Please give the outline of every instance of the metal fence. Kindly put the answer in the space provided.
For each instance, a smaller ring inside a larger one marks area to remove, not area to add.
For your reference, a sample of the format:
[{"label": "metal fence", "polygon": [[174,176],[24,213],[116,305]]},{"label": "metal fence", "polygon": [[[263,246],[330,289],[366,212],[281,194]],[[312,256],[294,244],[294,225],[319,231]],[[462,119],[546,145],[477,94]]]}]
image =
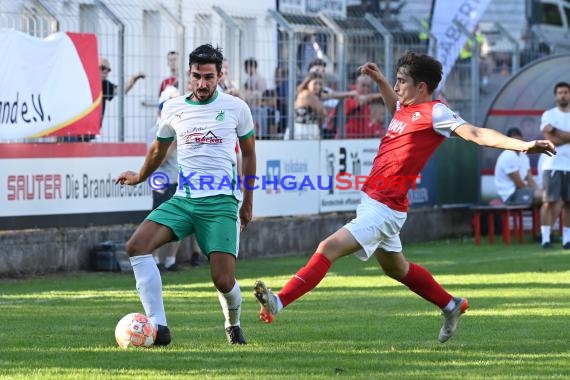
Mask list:
[{"label": "metal fence", "polygon": [[[194,47],[207,42],[223,47],[227,62],[226,81],[232,84],[236,92],[247,101],[255,112],[259,138],[283,138],[287,130],[293,138],[296,88],[305,76],[310,62],[316,57],[326,61],[326,85],[337,92],[354,91],[358,67],[368,61],[377,62],[389,80],[394,81],[394,61],[406,51],[427,52],[427,41],[420,39],[421,25],[416,19],[404,24],[369,14],[354,15],[343,20],[321,14],[312,17],[298,14],[284,14],[272,9],[254,10],[244,7],[231,9],[208,5],[199,6],[194,2],[171,0],[166,1],[142,0],[135,3],[124,0],[94,0],[84,3],[77,0],[58,1],[24,0],[1,5],[0,27],[15,29],[42,38],[57,31],[93,33],[97,35],[100,55],[108,59],[111,67],[108,79],[119,85],[117,98],[107,103],[101,133],[95,142],[141,142],[149,139],[149,131],[156,121],[160,82],[170,75],[166,56],[169,51],[180,51],[178,79],[184,91],[186,86],[187,55]],[[472,59],[457,64],[446,85],[445,94],[449,105],[471,121],[483,120],[486,99],[492,98],[494,89],[485,92],[485,84],[480,81],[481,59]],[[328,115],[321,123],[321,128],[329,133],[322,136],[332,138],[345,137],[347,118],[364,117],[368,120],[350,120],[354,124],[379,126],[374,135],[381,134],[388,120],[382,103],[376,101],[357,109],[356,116],[348,114],[349,99],[328,103]],[[521,63],[519,52],[514,49],[514,54],[502,56],[502,60],[493,66],[491,73],[496,78],[507,78],[517,70]],[[249,58],[256,59],[258,73],[266,80],[264,88],[252,90],[243,87],[248,78],[243,63]],[[129,93],[124,93],[126,82],[139,71],[146,76],[137,82]],[[370,137],[370,131],[359,132],[358,128],[350,137]],[[279,112],[265,112],[274,107]],[[39,141],[55,141],[49,137]]]}]

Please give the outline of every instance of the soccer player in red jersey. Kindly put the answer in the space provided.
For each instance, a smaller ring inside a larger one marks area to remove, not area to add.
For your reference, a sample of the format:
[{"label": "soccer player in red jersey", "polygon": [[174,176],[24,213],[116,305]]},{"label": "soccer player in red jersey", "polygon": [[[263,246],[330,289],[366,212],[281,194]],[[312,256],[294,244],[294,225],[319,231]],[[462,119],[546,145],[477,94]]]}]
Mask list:
[{"label": "soccer player in red jersey", "polygon": [[[394,116],[382,141],[369,176],[362,189],[362,199],[354,219],[321,242],[311,259],[288,281],[280,292],[275,294],[261,281],[256,282],[254,288],[256,298],[261,305],[260,318],[263,322],[271,323],[275,315],[291,303],[316,287],[326,274],[335,260],[354,253],[363,260],[375,257],[385,274],[407,286],[411,291],[440,308],[443,312],[444,322],[437,339],[443,343],[454,335],[459,317],[469,308],[467,299],[451,295],[436,281],[428,270],[418,264],[410,262],[403,255],[399,233],[405,221],[408,206],[407,195],[408,190],[432,154],[445,138],[454,135],[480,145],[528,153],[556,154],[554,146],[549,140],[523,141],[508,137],[494,130],[472,126],[439,101],[434,101],[432,96],[442,77],[442,64],[429,56],[408,52],[398,60],[396,82],[393,88],[375,63],[366,63],[360,68],[360,72],[371,77],[378,85],[385,103]],[[411,179],[404,185],[385,183],[390,177]]]}]

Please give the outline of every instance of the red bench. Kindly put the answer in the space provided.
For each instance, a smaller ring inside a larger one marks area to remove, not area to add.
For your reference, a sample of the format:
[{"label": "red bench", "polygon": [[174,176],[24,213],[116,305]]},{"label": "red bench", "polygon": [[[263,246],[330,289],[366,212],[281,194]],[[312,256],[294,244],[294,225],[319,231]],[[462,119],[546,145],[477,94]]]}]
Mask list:
[{"label": "red bench", "polygon": [[[509,222],[512,217],[515,236],[518,236],[518,240],[522,243],[524,239],[523,212],[532,208],[525,206],[518,206],[496,205],[497,206],[482,205],[470,206],[473,213],[473,222],[475,238],[475,244],[480,246],[481,240],[481,217],[486,214],[488,223],[488,236],[489,244],[494,244],[494,227],[495,215],[500,215],[502,220],[502,231],[503,243],[508,246],[511,242],[511,231]],[[533,232],[538,229],[539,222],[535,217],[538,213],[533,212]]]}]

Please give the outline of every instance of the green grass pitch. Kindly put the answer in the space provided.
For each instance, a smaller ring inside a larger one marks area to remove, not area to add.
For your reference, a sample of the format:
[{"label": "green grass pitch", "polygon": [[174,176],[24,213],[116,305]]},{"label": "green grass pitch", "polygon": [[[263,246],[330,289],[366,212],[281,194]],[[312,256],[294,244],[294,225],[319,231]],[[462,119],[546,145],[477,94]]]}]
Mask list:
[{"label": "green grass pitch", "polygon": [[469,240],[408,245],[405,251],[409,259],[425,266],[455,295],[469,297],[471,307],[461,320],[456,336],[446,344],[439,344],[437,336],[442,320],[436,307],[422,300],[403,286],[383,275],[374,260],[364,263],[352,257],[339,260],[318,288],[289,307],[269,326],[258,321],[258,306],[252,294],[252,284],[259,277],[278,290],[308,257],[244,260],[238,262],[238,277],[244,298],[241,320],[248,346],[231,346],[226,343],[222,315],[207,266],[164,275],[165,304],[173,338],[171,346],[161,348],[120,350],[114,342],[114,327],[119,318],[130,312],[142,312],[131,274],[83,273],[14,280],[0,280],[0,378],[19,379],[310,379],[570,379],[570,252],[561,249],[543,250],[537,244],[476,246]]}]

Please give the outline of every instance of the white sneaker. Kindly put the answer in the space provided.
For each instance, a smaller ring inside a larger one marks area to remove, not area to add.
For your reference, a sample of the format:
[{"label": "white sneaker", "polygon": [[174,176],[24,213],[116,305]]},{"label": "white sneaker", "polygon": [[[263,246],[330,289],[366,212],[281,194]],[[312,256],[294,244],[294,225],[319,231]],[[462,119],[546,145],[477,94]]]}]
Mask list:
[{"label": "white sneaker", "polygon": [[455,303],[456,305],[454,309],[448,312],[443,312],[442,314],[444,318],[444,323],[439,333],[438,340],[443,343],[450,339],[454,335],[457,328],[457,324],[460,316],[469,308],[468,300],[465,298],[454,298]]},{"label": "white sneaker", "polygon": [[277,313],[277,297],[270,289],[266,287],[263,281],[259,280],[254,283],[254,294],[257,300],[261,304],[260,315],[260,320],[266,323],[271,323]]}]

